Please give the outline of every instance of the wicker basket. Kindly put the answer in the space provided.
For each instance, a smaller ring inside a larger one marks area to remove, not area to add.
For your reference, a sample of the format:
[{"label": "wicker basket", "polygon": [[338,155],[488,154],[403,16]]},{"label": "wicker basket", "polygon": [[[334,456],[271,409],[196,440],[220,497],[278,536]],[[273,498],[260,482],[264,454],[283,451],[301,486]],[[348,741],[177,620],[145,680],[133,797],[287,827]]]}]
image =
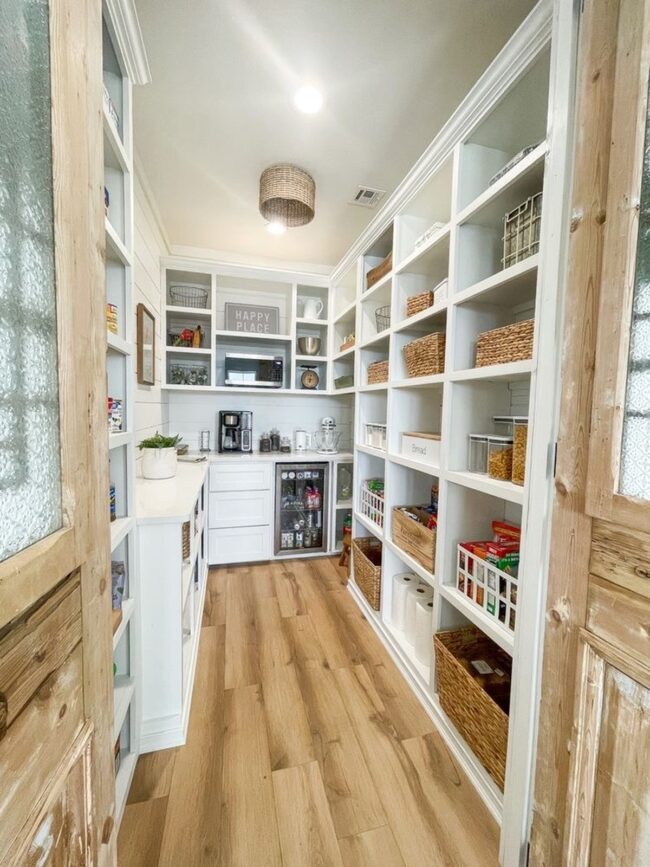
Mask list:
[{"label": "wicker basket", "polygon": [[509,676],[504,690],[501,686],[500,704],[507,706],[511,665],[509,657],[477,629],[473,627],[467,629],[437,633],[434,637],[436,672],[440,702],[443,709],[500,788],[504,788],[505,767],[508,736],[508,715],[472,674],[471,661],[487,658],[498,661],[499,667]]},{"label": "wicker basket", "polygon": [[389,371],[389,364],[388,360],[383,360],[370,363],[367,370],[367,383],[368,385],[383,383],[388,381]]},{"label": "wicker basket", "polygon": [[445,332],[436,332],[417,339],[405,345],[403,351],[408,377],[417,377],[443,373],[445,364]]},{"label": "wicker basket", "polygon": [[342,343],[339,348],[339,352],[342,352],[354,346],[355,344],[355,337],[351,336]]},{"label": "wicker basket", "polygon": [[408,511],[418,515],[421,521],[415,521],[402,511],[400,507],[393,507],[392,514],[392,542],[410,556],[431,573],[435,571],[435,561],[437,533],[435,529],[430,529],[425,525],[429,517],[429,513],[417,506],[404,506]]},{"label": "wicker basket", "polygon": [[524,360],[532,358],[533,351],[534,321],[532,319],[516,323],[479,334],[476,345],[476,357],[475,366],[480,367]]},{"label": "wicker basket", "polygon": [[205,287],[192,284],[178,284],[170,286],[169,290],[172,305],[177,306],[204,309],[208,308],[208,300],[209,292]]},{"label": "wicker basket", "polygon": [[381,585],[381,569],[382,547],[379,541],[371,537],[352,539],[354,577],[355,582],[373,609],[379,611],[380,607]]},{"label": "wicker basket", "polygon": [[430,289],[426,291],[409,297],[408,296],[406,304],[406,316],[410,317],[432,306],[433,302],[433,293]]},{"label": "wicker basket", "polygon": [[369,271],[366,276],[366,288],[369,289],[383,277],[391,271],[392,267],[392,250],[381,263]]}]

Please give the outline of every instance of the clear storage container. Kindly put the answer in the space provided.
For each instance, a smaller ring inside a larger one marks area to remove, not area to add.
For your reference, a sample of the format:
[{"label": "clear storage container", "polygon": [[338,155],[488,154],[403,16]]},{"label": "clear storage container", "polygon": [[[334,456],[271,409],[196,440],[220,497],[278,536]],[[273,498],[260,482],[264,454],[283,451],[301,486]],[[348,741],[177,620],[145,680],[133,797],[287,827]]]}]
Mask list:
[{"label": "clear storage container", "polygon": [[528,430],[528,419],[515,419],[513,438],[513,454],[512,477],[512,482],[518,485],[524,485],[525,479],[525,470]]},{"label": "clear storage container", "polygon": [[469,434],[469,471],[475,473],[486,474],[488,471],[488,436],[484,434]]},{"label": "clear storage container", "polygon": [[488,474],[490,478],[505,481],[511,481],[512,476],[513,458],[513,436],[488,436]]}]

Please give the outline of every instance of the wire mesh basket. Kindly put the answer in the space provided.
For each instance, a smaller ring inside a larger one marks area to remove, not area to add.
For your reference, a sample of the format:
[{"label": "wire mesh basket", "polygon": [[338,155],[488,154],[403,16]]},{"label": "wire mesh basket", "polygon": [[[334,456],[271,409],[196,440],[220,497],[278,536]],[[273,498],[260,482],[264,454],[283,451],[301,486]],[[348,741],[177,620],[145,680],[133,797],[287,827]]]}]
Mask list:
[{"label": "wire mesh basket", "polygon": [[541,192],[531,197],[508,213],[504,218],[503,253],[503,267],[506,268],[519,262],[538,252],[539,248],[541,219],[542,201],[543,194]]},{"label": "wire mesh basket", "polygon": [[368,481],[364,481],[361,486],[360,507],[360,513],[378,526],[383,528],[384,518],[384,499],[383,494],[372,490]]},{"label": "wire mesh basket", "polygon": [[390,305],[386,305],[379,307],[375,310],[376,328],[378,333],[382,332],[390,327],[391,319],[391,314]]},{"label": "wire mesh basket", "polygon": [[208,290],[203,286],[192,284],[176,284],[169,287],[170,295],[172,304],[177,306],[206,309],[208,305]]}]

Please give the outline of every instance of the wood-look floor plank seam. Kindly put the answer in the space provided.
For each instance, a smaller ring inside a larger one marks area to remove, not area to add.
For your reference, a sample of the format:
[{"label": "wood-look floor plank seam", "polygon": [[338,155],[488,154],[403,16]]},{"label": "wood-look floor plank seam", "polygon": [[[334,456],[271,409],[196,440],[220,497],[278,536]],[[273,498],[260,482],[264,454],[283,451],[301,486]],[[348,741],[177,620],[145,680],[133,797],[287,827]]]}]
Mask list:
[{"label": "wood-look floor plank seam", "polygon": [[119,861],[121,867],[209,867],[442,867],[490,867],[497,864],[498,832],[484,805],[449,753],[428,717],[345,587],[345,575],[331,560],[313,559],[210,570],[188,742],[168,758],[143,756],[136,772],[135,802],[128,804],[120,836],[120,853],[143,852],[148,860]]}]

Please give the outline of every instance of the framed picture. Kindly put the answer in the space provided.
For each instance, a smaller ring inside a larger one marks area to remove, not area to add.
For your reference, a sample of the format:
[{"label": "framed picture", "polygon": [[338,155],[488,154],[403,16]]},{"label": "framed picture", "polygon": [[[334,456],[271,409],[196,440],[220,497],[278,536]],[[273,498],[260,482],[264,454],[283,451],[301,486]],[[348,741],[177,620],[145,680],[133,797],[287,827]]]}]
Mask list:
[{"label": "framed picture", "polygon": [[137,380],[139,384],[155,385],[155,316],[140,302],[137,306]]}]

